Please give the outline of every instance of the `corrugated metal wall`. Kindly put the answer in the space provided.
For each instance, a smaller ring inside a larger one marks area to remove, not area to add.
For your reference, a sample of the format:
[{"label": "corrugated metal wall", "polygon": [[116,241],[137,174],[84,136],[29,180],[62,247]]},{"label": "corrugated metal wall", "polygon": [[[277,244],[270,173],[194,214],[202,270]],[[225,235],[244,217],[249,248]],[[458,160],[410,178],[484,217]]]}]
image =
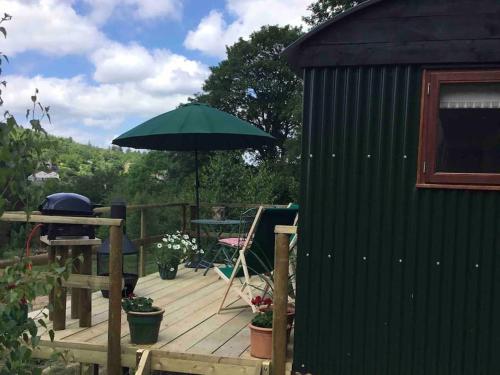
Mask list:
[{"label": "corrugated metal wall", "polygon": [[375,374],[415,375],[500,374],[500,240],[496,237],[500,230],[500,192],[415,189],[422,70],[418,66],[307,69],[305,73],[304,125],[300,236],[294,370],[324,375]]}]

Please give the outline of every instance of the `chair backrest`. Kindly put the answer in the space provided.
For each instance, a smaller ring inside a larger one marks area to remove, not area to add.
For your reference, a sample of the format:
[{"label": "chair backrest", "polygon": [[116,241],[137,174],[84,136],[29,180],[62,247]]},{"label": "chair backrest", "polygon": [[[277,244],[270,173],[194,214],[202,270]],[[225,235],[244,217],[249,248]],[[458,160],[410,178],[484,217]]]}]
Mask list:
[{"label": "chair backrest", "polygon": [[251,225],[255,219],[256,213],[257,215],[258,208],[251,208],[244,211],[240,214],[239,236],[241,238],[245,238],[247,235],[249,231]]},{"label": "chair backrest", "polygon": [[280,225],[293,225],[298,211],[296,207],[290,208],[260,208],[257,214],[253,225],[254,229],[251,243],[249,247],[245,252],[245,259],[250,275],[262,274],[274,270],[275,240],[275,226]]}]

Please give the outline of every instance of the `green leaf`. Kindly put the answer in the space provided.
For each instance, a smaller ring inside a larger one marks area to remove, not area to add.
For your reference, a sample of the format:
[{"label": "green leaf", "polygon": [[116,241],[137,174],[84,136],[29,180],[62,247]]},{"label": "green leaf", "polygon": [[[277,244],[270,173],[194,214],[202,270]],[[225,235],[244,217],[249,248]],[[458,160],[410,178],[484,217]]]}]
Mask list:
[{"label": "green leaf", "polygon": [[4,35],[5,39],[7,36],[7,32],[5,28],[6,27],[0,27],[0,32]]},{"label": "green leaf", "polygon": [[53,330],[49,330],[48,332],[50,339],[51,343],[52,342],[54,341],[54,337],[55,335]]},{"label": "green leaf", "polygon": [[[44,320],[43,319],[39,319],[38,322],[43,328],[47,329],[47,326]],[[45,312],[44,315],[46,315]]]}]

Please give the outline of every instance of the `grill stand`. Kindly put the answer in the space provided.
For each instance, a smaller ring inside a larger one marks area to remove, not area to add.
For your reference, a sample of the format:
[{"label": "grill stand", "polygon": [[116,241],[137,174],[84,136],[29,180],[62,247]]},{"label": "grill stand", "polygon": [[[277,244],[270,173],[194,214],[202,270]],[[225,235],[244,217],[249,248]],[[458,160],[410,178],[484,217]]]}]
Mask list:
[{"label": "grill stand", "polygon": [[[64,265],[68,257],[69,249],[72,248],[71,255],[73,263],[72,274],[92,275],[92,246],[101,245],[101,239],[91,239],[79,237],[67,238],[58,238],[54,240],[50,240],[45,236],[41,236],[40,241],[48,246],[49,263],[56,262],[60,266]],[[78,284],[73,281],[71,284],[72,288],[71,303],[71,318],[79,318],[79,327],[90,327],[92,312],[91,297],[92,289],[86,284]],[[53,331],[64,330],[66,325],[66,287],[62,286],[63,281],[59,280],[58,284],[49,295],[49,302],[53,307],[53,311],[49,313],[49,319],[53,321]],[[82,262],[77,258],[80,256],[84,257]]]}]

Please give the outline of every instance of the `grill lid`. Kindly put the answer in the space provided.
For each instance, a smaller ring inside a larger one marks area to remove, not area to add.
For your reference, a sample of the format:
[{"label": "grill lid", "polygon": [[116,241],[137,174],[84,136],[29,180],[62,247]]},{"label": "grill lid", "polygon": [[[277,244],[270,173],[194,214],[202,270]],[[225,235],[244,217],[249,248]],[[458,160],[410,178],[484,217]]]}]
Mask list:
[{"label": "grill lid", "polygon": [[44,214],[51,215],[78,216],[94,216],[93,206],[89,198],[75,193],[58,193],[47,196],[38,209]]}]

